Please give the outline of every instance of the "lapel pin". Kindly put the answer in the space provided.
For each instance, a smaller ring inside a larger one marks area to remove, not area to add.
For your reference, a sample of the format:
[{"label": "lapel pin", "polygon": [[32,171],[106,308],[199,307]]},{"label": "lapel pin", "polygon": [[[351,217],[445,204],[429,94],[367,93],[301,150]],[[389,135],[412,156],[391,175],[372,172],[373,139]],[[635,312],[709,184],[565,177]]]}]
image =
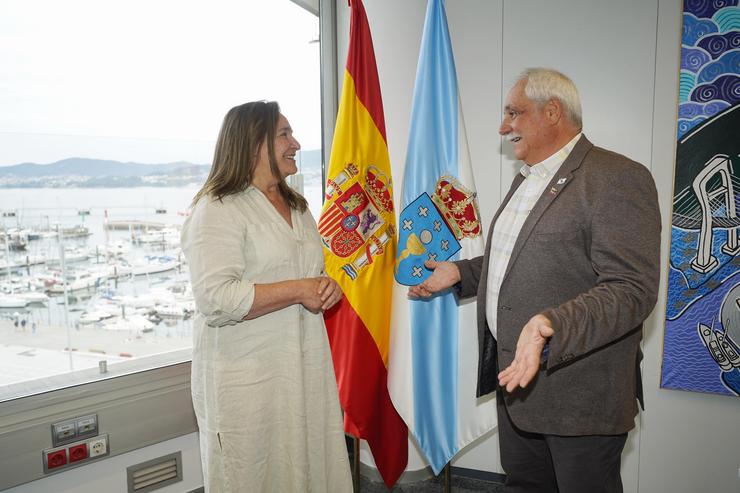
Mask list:
[{"label": "lapel pin", "polygon": [[558,185],[560,185],[564,184],[567,180],[567,178],[560,178],[557,182]]},{"label": "lapel pin", "polygon": [[552,187],[549,191],[550,194],[555,195],[558,191],[559,190],[555,187]]}]

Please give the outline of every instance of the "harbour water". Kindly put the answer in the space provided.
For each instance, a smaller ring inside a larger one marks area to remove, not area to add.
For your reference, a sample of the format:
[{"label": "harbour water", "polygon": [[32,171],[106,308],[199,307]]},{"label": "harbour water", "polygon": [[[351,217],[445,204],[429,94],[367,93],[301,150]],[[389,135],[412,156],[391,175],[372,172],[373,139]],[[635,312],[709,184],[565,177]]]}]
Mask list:
[{"label": "harbour water", "polygon": [[[45,229],[57,225],[68,227],[79,225],[87,226],[92,234],[87,243],[102,244],[106,241],[102,226],[106,210],[109,220],[143,220],[175,224],[182,224],[189,205],[198,188],[197,186],[181,187],[93,188],[20,188],[0,189],[0,211],[15,211],[15,217],[1,217],[3,227],[10,228],[21,226]],[[79,215],[87,210],[90,215]],[[157,209],[167,212],[158,214]]]}]

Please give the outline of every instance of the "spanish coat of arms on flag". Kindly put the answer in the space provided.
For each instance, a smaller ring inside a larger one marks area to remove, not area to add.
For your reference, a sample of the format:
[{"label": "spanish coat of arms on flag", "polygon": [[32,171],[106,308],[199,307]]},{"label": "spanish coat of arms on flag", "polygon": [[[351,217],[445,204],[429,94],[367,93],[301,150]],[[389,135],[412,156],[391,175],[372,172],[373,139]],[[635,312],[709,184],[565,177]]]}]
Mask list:
[{"label": "spanish coat of arms on flag", "polygon": [[358,172],[357,166],[350,163],[335,177],[327,180],[326,205],[318,224],[318,229],[325,247],[338,257],[348,258],[362,249],[362,254],[352,261],[343,265],[342,269],[353,281],[364,266],[372,263],[374,256],[381,255],[384,251],[383,247],[394,234],[393,222],[388,220],[388,216],[393,216],[393,203],[389,188],[388,177],[374,166],[368,166],[364,180],[359,180],[352,183]]}]

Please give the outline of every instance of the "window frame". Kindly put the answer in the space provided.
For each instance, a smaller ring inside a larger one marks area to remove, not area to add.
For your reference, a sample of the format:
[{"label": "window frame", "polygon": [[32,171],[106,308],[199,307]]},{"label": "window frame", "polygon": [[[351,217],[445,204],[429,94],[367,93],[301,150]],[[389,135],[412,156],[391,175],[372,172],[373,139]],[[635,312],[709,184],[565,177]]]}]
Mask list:
[{"label": "window frame", "polygon": [[[44,381],[64,380],[63,388],[20,397],[21,390],[33,384],[27,382],[9,385],[6,393],[11,399],[0,402],[0,491],[87,464],[69,465],[57,472],[43,473],[42,450],[52,447],[51,424],[71,418],[97,413],[100,433],[108,433],[110,442],[110,456],[115,456],[197,431],[197,426],[190,393],[191,349],[184,349],[162,355],[109,365],[107,376],[101,379],[97,368],[89,369],[47,378]],[[318,13],[310,2],[290,0],[319,17],[320,33],[320,45],[322,161],[322,182],[325,181],[326,166],[333,136],[338,103],[336,25],[336,0],[318,0]],[[146,359],[159,360],[156,368],[137,370],[133,368]]]}]

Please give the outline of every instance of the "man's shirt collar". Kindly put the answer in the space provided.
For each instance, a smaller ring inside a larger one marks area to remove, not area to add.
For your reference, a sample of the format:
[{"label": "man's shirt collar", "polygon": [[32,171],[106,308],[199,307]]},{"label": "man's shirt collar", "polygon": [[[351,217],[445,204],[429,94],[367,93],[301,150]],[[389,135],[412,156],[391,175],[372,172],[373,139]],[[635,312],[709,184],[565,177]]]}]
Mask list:
[{"label": "man's shirt collar", "polygon": [[541,178],[545,178],[553,176],[568,156],[583,133],[579,132],[575,137],[560,149],[544,160],[531,166],[524,164],[520,169],[520,173],[526,178],[531,174]]}]

